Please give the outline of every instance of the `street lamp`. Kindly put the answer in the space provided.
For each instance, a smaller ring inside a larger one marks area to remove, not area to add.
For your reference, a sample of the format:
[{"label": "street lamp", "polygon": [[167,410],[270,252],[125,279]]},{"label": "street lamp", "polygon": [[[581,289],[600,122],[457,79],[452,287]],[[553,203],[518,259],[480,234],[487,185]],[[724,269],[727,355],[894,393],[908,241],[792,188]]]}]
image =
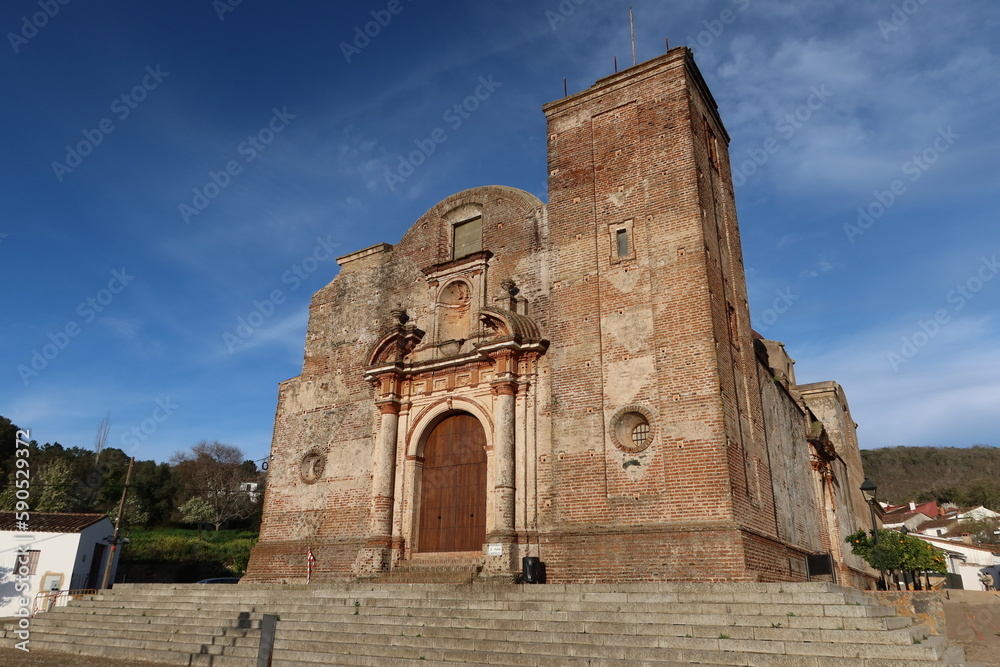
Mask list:
[{"label": "street lamp", "polygon": [[866,478],[860,488],[866,499],[869,505],[871,514],[872,532],[875,544],[879,545],[879,537],[877,528],[875,506],[877,490],[876,484],[869,478]]},{"label": "street lamp", "polygon": [[[879,535],[877,527],[875,505],[877,501],[877,486],[870,478],[866,478],[860,488],[870,508],[872,528],[872,532],[875,546],[879,546]],[[880,571],[880,577],[879,582],[884,591],[886,587],[884,577],[884,573]]]}]

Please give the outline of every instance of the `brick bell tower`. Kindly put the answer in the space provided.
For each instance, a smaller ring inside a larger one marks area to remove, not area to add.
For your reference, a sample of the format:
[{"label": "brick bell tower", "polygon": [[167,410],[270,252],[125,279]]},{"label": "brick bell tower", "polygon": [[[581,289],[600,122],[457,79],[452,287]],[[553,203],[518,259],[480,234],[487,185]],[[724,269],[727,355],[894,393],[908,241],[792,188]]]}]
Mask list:
[{"label": "brick bell tower", "polygon": [[539,474],[547,491],[539,522],[553,527],[541,536],[541,551],[553,570],[596,579],[602,566],[614,569],[618,577],[685,579],[756,578],[760,560],[788,565],[783,545],[777,542],[770,468],[762,430],[762,413],[728,152],[729,138],[689,49],[683,47],[597,82],[587,90],[546,105],[549,151],[549,213],[554,261],[548,323],[551,338],[553,453]]}]

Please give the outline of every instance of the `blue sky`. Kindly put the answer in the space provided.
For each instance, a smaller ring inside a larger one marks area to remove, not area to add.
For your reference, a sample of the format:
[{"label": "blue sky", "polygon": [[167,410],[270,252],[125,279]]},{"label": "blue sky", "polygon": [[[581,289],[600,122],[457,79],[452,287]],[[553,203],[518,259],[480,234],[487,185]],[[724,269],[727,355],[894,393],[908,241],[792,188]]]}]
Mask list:
[{"label": "blue sky", "polygon": [[[278,382],[300,373],[309,297],[337,274],[335,257],[382,241],[394,243],[423,212],[453,192],[490,183],[522,188],[546,200],[546,133],[541,104],[562,97],[563,76],[573,93],[631,62],[627,2],[608,0],[457,2],[153,1],[9,0],[0,7],[3,153],[0,187],[0,261],[3,267],[0,411],[40,441],[91,447],[99,420],[111,410],[110,446],[161,461],[205,438],[235,444],[256,460],[268,454]],[[656,57],[669,44],[692,46],[729,131],[753,320],[759,332],[786,343],[801,382],[835,379],[848,391],[862,446],[1000,444],[996,419],[1000,400],[998,181],[1000,146],[1000,6],[993,0],[888,2],[737,0],[635,2],[637,59]],[[440,128],[434,152],[410,174],[398,161]],[[484,82],[490,83],[478,109],[459,117],[445,113]]]}]

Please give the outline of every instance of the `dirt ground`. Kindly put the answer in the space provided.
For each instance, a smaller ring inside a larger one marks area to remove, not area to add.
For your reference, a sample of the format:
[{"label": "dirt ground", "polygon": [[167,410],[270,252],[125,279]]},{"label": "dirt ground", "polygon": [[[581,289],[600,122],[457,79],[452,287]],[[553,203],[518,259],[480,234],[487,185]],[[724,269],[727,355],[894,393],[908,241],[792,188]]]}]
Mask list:
[{"label": "dirt ground", "polygon": [[977,591],[946,591],[945,610],[949,643],[961,644],[965,649],[967,661],[984,663],[991,666],[1000,666],[1000,593]]}]

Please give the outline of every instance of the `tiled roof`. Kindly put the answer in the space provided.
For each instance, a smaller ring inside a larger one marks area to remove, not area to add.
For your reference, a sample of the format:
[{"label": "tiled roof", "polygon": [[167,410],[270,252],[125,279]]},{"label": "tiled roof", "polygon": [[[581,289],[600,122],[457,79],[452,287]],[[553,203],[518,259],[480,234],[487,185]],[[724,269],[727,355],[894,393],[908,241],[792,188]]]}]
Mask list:
[{"label": "tiled roof", "polygon": [[[30,512],[27,523],[29,532],[77,533],[108,517],[104,514],[50,513],[44,513]],[[0,512],[0,531],[18,531],[15,512]]]},{"label": "tiled roof", "polygon": [[953,517],[948,518],[941,518],[922,523],[919,528],[921,530],[943,527],[949,527],[957,522],[957,518]]},{"label": "tiled roof", "polygon": [[899,510],[885,513],[883,516],[883,523],[891,524],[902,523],[916,516],[920,515],[926,517],[926,515],[918,511],[912,511],[907,508],[906,511]]},{"label": "tiled roof", "polygon": [[947,545],[952,545],[955,547],[998,554],[998,545],[973,545],[958,541],[944,539],[939,537],[935,537],[920,535],[913,535],[919,539],[942,545],[941,548],[947,550]]}]

